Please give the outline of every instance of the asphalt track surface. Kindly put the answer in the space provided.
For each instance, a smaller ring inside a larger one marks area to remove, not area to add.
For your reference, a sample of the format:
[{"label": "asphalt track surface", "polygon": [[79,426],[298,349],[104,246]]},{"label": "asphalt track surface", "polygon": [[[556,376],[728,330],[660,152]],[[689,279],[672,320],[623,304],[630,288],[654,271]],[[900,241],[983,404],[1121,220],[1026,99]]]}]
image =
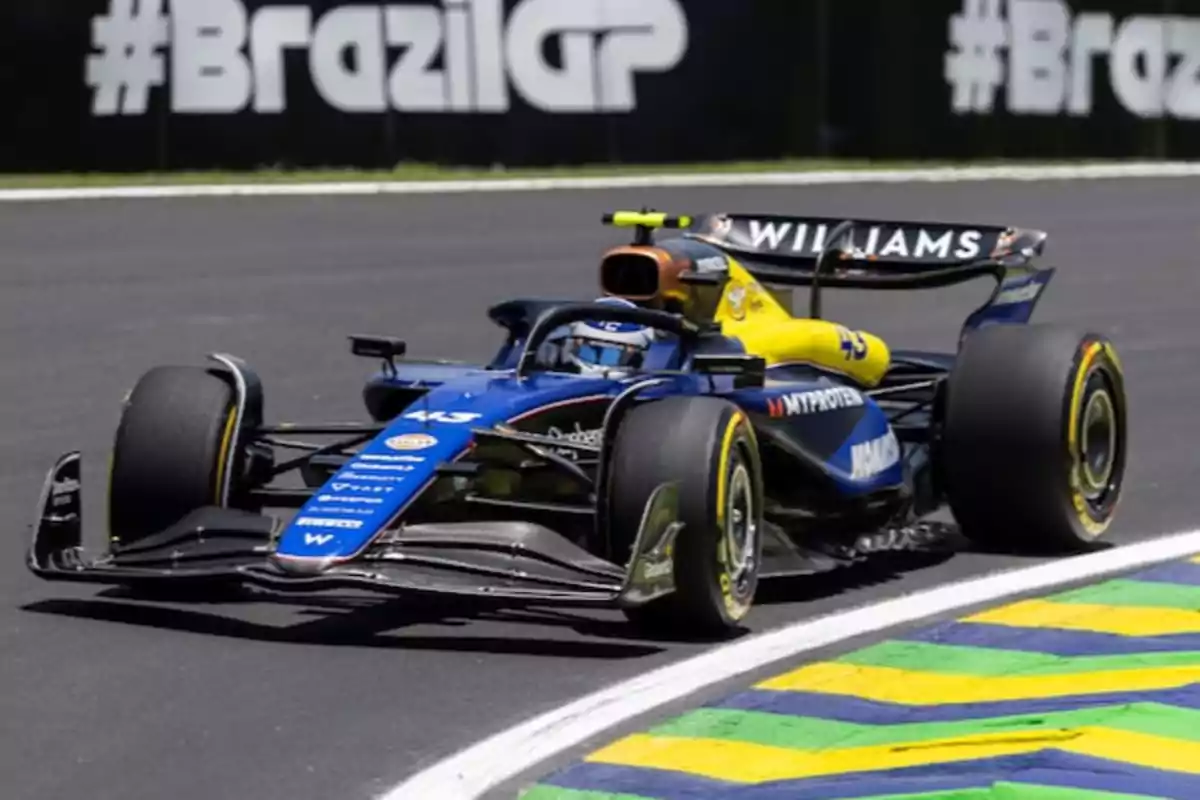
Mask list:
[{"label": "asphalt track surface", "polygon": [[[1127,494],[1112,539],[1121,542],[1192,527],[1200,517],[1195,398],[1200,396],[1200,194],[1195,180],[600,192],[367,198],[225,199],[7,205],[0,212],[0,506],[8,536],[0,561],[0,778],[5,799],[367,798],[472,741],[596,688],[697,651],[701,645],[638,641],[609,613],[492,617],[414,615],[400,603],[368,606],[267,603],[149,607],[102,595],[99,589],[38,582],[22,566],[26,529],[45,469],[61,451],[82,448],[90,544],[98,542],[104,471],[120,399],[142,371],[159,363],[198,362],[209,351],[237,352],[262,371],[271,418],[360,419],[360,383],[374,365],[349,356],[345,335],[356,331],[404,335],[413,354],[485,359],[498,339],[483,310],[490,303],[516,295],[591,296],[599,251],[626,235],[598,225],[602,211],[645,204],[672,210],[783,211],[1014,223],[1051,230],[1050,254],[1063,268],[1039,310],[1039,319],[1094,327],[1117,340],[1129,376],[1134,444]],[[1013,558],[967,552],[929,563],[889,565],[771,590],[751,619],[755,630],[1014,564]],[[907,295],[832,295],[826,314],[889,337],[894,346],[951,347],[959,323],[986,285]]]}]

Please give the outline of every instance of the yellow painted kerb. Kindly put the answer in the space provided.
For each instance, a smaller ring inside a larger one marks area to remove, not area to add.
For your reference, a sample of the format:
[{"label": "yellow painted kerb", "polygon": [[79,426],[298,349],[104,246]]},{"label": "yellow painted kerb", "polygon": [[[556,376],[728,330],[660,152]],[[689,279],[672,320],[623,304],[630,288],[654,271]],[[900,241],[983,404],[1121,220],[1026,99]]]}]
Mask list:
[{"label": "yellow painted kerb", "polygon": [[755,688],[782,691],[800,691],[848,696],[880,702],[927,706],[931,705],[981,703],[1121,692],[1125,693],[1173,688],[1200,681],[1200,665],[1041,675],[996,675],[990,676],[926,673],[887,667],[858,665],[836,662],[820,662],[759,683]]},{"label": "yellow painted kerb", "polygon": [[1130,607],[1076,603],[1058,603],[1041,599],[1032,599],[989,610],[964,618],[964,622],[981,623],[1016,627],[1084,631],[1129,636],[1158,636],[1200,633],[1200,612],[1177,608]]},{"label": "yellow painted kerb", "polygon": [[726,781],[744,783],[792,780],[867,771],[892,770],[915,766],[1011,756],[1049,748],[1160,769],[1200,775],[1200,742],[1169,739],[1152,735],[1098,727],[1024,733],[982,734],[915,743],[826,750],[805,750],[735,741],[632,735],[588,756],[586,761],[672,771]]}]

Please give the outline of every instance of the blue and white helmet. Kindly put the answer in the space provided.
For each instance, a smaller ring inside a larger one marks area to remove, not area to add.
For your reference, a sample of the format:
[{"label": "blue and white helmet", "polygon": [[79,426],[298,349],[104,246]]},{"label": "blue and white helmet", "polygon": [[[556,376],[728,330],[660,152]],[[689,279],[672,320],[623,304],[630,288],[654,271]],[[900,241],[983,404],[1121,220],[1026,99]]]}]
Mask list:
[{"label": "blue and white helmet", "polygon": [[[600,377],[635,370],[642,366],[646,354],[654,340],[654,330],[637,324],[605,320],[581,320],[557,330],[549,337],[558,347],[558,359],[563,365],[583,375]],[[621,298],[605,297],[595,301],[600,304],[637,308],[636,304]]]}]

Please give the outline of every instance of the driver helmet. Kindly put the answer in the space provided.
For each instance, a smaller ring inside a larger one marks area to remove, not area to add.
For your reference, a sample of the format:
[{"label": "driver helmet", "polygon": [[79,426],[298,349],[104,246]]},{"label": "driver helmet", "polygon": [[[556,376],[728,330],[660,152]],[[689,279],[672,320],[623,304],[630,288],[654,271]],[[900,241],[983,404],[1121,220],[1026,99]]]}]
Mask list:
[{"label": "driver helmet", "polygon": [[[611,376],[613,372],[627,372],[638,369],[643,365],[646,354],[654,340],[654,330],[637,324],[605,320],[581,320],[556,330],[549,338],[556,346],[559,364],[582,375],[600,377]],[[595,301],[600,304],[637,308],[636,304],[622,298],[604,297]]]}]

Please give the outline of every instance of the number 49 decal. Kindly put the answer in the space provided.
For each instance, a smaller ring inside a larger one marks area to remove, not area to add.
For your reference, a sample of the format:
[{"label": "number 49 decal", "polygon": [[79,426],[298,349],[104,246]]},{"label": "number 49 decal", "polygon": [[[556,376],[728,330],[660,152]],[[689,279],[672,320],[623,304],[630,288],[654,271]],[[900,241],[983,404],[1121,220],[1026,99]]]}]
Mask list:
[{"label": "number 49 decal", "polygon": [[426,411],[421,410],[406,414],[403,418],[425,422],[438,422],[450,424],[465,424],[480,418],[481,414],[466,412]]}]

